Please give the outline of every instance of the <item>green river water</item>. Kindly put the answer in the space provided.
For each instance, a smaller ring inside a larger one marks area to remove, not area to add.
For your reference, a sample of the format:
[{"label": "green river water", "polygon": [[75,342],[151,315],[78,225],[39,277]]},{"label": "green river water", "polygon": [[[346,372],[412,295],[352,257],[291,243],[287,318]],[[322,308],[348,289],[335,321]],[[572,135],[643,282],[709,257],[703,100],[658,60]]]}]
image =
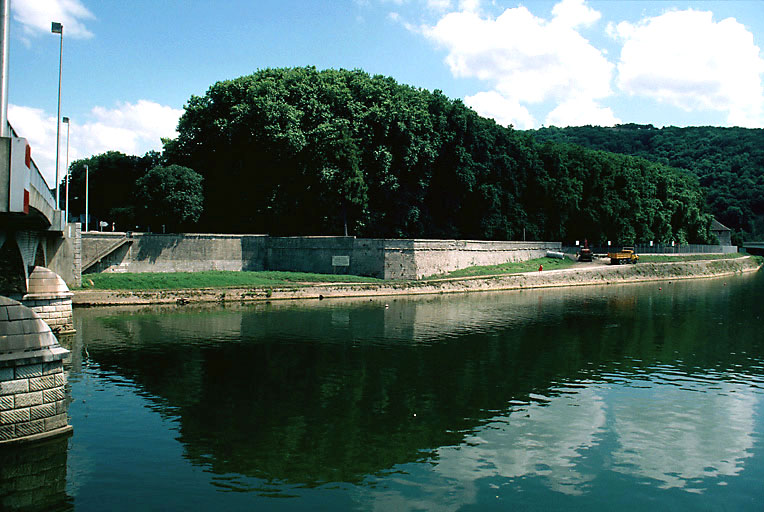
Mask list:
[{"label": "green river water", "polygon": [[[495,293],[258,304],[235,306],[76,310],[69,378],[73,437],[45,445],[36,469],[46,491],[6,488],[6,507],[22,509],[111,510],[764,510],[764,272],[722,279]],[[0,468],[0,479],[29,467],[19,454]]]}]

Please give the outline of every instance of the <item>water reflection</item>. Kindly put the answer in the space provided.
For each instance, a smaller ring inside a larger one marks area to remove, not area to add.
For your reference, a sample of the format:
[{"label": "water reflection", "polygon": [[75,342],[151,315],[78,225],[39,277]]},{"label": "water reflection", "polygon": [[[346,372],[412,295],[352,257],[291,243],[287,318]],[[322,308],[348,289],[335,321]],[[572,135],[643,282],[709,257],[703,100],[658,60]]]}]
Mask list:
[{"label": "water reflection", "polygon": [[719,281],[656,285],[530,291],[464,296],[274,304],[215,309],[78,310],[72,370],[112,382],[128,381],[175,428],[187,462],[211,472],[210,482],[216,489],[252,491],[261,495],[303,496],[301,489],[354,488],[355,499],[387,509],[397,503],[456,509],[506,485],[523,486],[532,481],[557,494],[574,498],[598,493],[619,475],[663,489],[704,490],[712,479],[741,475],[762,436],[760,408],[764,354],[761,319],[752,322],[750,307],[762,291],[743,276],[738,284]]},{"label": "water reflection", "polygon": [[439,450],[436,471],[445,478],[459,482],[466,482],[480,478],[498,476],[511,479],[531,475],[541,476],[552,490],[568,494],[581,494],[587,484],[596,477],[595,473],[577,468],[577,462],[584,451],[598,444],[606,423],[606,405],[599,390],[589,387],[578,386],[559,390],[559,396],[537,400],[506,415],[490,419],[479,431],[465,439],[464,443],[457,447],[448,447]]},{"label": "water reflection", "polygon": [[[745,459],[752,456],[755,426],[754,416],[762,397],[745,384],[724,382],[716,376],[704,376],[700,378],[674,374],[670,376],[671,385],[665,385],[667,375],[663,372],[652,375],[651,383],[612,390],[609,399],[615,420],[614,427],[619,447],[613,454],[613,470],[655,480],[663,488],[683,488],[688,491],[699,492],[708,487],[705,478],[736,475],[743,470]],[[751,376],[736,377],[754,382],[761,379]]]},{"label": "water reflection", "polygon": [[0,447],[0,510],[6,511],[55,510],[72,510],[71,500],[66,491],[67,457],[67,447],[69,436],[65,435],[50,440],[10,447]]}]

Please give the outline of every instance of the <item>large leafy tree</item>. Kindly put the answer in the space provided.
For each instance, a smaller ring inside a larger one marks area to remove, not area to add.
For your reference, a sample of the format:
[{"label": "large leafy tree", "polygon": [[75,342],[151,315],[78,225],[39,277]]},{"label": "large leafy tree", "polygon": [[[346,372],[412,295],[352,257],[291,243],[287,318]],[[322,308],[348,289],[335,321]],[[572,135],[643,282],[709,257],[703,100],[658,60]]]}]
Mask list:
[{"label": "large leafy tree", "polygon": [[356,141],[352,138],[348,121],[342,119],[333,124],[326,124],[319,126],[314,135],[316,152],[311,161],[311,165],[319,167],[319,171],[316,176],[319,192],[318,199],[323,227],[326,233],[336,232],[337,219],[341,219],[343,234],[348,236],[348,220],[351,224],[351,231],[359,229],[364,213],[368,206],[367,186],[361,168],[361,153]]},{"label": "large leafy tree", "polygon": [[[115,223],[118,229],[133,229],[136,224],[135,205],[136,181],[161,160],[158,152],[148,152],[143,157],[128,155],[115,151],[110,151],[105,153],[72,162],[70,166],[69,201],[69,212],[75,217],[85,213],[86,193],[86,183],[87,181],[88,209],[92,218]],[[65,186],[60,188],[62,206],[65,201]]]},{"label": "large leafy tree", "polygon": [[160,225],[172,231],[182,229],[197,222],[203,210],[202,176],[188,168],[177,165],[156,166],[136,181],[136,203],[137,217],[146,225],[158,230]]},{"label": "large leafy tree", "polygon": [[349,233],[362,236],[497,239],[603,239],[633,241],[641,239],[707,241],[710,218],[705,212],[704,199],[694,176],[658,163],[556,143],[539,144],[532,137],[482,118],[458,100],[449,100],[440,91],[430,92],[396,83],[392,78],[345,70],[320,71],[311,67],[270,69],[212,85],[204,96],[191,96],[178,125],[179,137],[165,142],[165,160],[194,169],[204,177],[205,210],[199,222],[206,230],[228,226],[231,231],[297,235]]},{"label": "large leafy tree", "polygon": [[96,221],[106,221],[121,230],[144,229],[160,230],[162,225],[171,230],[190,229],[198,219],[203,209],[202,177],[190,169],[173,165],[161,167],[162,156],[152,150],[142,157],[127,155],[115,151],[111,151],[73,162],[71,166],[70,195],[70,213],[76,217],[85,213],[87,183],[88,208],[91,219],[90,228],[96,228]]}]

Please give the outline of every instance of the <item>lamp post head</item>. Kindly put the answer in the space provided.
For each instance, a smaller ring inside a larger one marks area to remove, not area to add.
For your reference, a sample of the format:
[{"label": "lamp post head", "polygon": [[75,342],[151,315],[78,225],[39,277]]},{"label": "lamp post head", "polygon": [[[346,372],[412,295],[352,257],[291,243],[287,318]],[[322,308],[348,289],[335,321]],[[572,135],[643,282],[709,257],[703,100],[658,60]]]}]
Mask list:
[{"label": "lamp post head", "polygon": [[51,32],[53,33],[62,34],[63,32],[63,26],[61,23],[57,22],[52,22],[51,27]]},{"label": "lamp post head", "polygon": [[64,116],[62,119],[62,122],[66,124],[69,124],[69,120],[70,121],[68,117]]}]

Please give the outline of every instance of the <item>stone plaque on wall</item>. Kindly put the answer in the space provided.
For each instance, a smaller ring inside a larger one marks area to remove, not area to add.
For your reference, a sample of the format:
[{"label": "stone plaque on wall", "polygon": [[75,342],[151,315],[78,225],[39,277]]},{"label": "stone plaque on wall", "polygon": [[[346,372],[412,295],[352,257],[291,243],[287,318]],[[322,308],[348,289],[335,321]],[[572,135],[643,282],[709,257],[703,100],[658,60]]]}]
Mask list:
[{"label": "stone plaque on wall", "polygon": [[332,266],[337,267],[343,266],[346,267],[350,265],[350,257],[346,255],[341,255],[339,256],[332,256]]}]

